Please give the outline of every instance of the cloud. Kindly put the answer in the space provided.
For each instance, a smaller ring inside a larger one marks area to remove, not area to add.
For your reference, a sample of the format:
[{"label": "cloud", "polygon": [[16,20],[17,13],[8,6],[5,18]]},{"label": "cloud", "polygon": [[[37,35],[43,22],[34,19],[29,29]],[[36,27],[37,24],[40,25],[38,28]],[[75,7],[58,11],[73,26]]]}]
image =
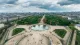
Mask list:
[{"label": "cloud", "polygon": [[61,7],[63,7],[70,10],[71,11],[80,11],[80,4],[73,4],[69,5],[65,5]]},{"label": "cloud", "polygon": [[0,0],[0,4],[12,4],[17,3],[15,2],[19,0],[17,0]]},{"label": "cloud", "polygon": [[67,11],[80,11],[79,7],[80,9],[80,3],[79,5],[80,1],[78,0],[0,0],[0,13],[1,11],[4,12],[46,12],[50,11],[48,12],[52,11],[54,12]]},{"label": "cloud", "polygon": [[[36,11],[40,9],[42,12],[42,10],[46,11],[44,10],[48,11],[52,11],[54,9],[50,8],[51,5],[55,5],[56,4],[58,0],[53,0],[55,1],[51,0],[50,1],[48,0],[38,0],[40,1],[36,0],[18,0],[18,2],[17,0],[15,4],[10,4],[8,3],[3,5],[2,7],[6,9],[11,8],[12,8],[15,10],[17,7],[19,9],[21,6],[23,10],[24,9],[29,10],[26,8],[31,7],[32,7],[32,12],[33,10],[33,8],[36,7],[38,9]],[[15,7],[16,8],[14,8],[14,7]],[[31,11],[31,8],[30,9]],[[21,9],[20,8],[20,10],[21,10]],[[18,11],[18,10],[17,9],[17,11]],[[34,9],[34,11],[35,11],[35,10]],[[26,11],[25,10],[25,12],[26,12]],[[39,10],[39,12],[40,12],[40,11]]]},{"label": "cloud", "polygon": [[[37,1],[39,0],[36,0],[32,1],[28,1],[26,2],[30,4],[27,6],[34,6],[39,8],[46,9],[50,11],[56,11],[57,10],[58,11],[62,9],[61,7],[56,6],[58,1],[58,0],[51,1],[53,0],[49,1],[47,0],[43,0]],[[52,7],[51,8],[51,6],[52,6]]]},{"label": "cloud", "polygon": [[7,4],[14,4],[17,3],[15,2],[19,0],[9,0],[8,0]]},{"label": "cloud", "polygon": [[63,0],[57,3],[61,5],[65,5],[76,4],[80,4],[80,0]]},{"label": "cloud", "polygon": [[[8,9],[3,8],[6,10],[1,9],[3,10],[0,10],[0,12],[50,12],[48,10],[39,8],[33,6],[25,8],[21,7],[22,6],[18,6],[13,8],[6,8]],[[15,10],[12,10],[13,9]]]}]

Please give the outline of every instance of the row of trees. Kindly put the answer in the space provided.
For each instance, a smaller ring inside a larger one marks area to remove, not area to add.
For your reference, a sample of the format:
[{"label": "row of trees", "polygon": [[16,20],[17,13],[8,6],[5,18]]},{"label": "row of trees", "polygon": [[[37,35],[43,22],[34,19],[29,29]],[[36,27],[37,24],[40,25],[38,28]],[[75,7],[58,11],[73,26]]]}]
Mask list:
[{"label": "row of trees", "polygon": [[14,26],[12,24],[8,23],[9,24],[5,23],[5,26],[2,28],[0,28],[0,42],[1,40],[5,34],[8,30],[9,27]]},{"label": "row of trees", "polygon": [[23,19],[17,21],[17,24],[21,25],[28,24],[35,24],[39,22],[42,17],[43,16],[39,16],[35,15],[36,16],[29,16]]}]

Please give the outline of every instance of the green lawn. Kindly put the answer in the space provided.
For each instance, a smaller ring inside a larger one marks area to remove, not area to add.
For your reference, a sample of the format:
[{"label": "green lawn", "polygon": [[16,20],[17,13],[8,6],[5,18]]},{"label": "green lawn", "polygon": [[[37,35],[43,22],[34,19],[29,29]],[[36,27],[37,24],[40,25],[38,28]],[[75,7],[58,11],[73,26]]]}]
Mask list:
[{"label": "green lawn", "polygon": [[67,32],[63,29],[55,29],[54,32],[61,37],[64,38],[64,37]]},{"label": "green lawn", "polygon": [[76,45],[80,45],[80,31],[77,31],[76,41]]},{"label": "green lawn", "polygon": [[75,28],[74,25],[73,26],[69,26],[69,28],[73,31],[77,30],[76,40],[75,44],[76,42],[76,45],[80,45],[80,31],[77,31],[79,30]]},{"label": "green lawn", "polygon": [[15,30],[14,28],[12,35],[15,35],[25,30],[24,28],[16,28]]},{"label": "green lawn", "polygon": [[71,25],[68,27],[72,30],[78,30],[73,26],[75,25]]}]

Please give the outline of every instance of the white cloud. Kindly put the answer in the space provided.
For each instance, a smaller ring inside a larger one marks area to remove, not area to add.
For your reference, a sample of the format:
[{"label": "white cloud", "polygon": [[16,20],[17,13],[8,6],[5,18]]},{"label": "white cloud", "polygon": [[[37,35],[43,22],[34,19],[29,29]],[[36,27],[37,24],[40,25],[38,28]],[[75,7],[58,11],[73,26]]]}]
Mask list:
[{"label": "white cloud", "polygon": [[80,11],[80,4],[70,4],[72,5],[67,5],[61,6],[64,8],[70,9],[72,11]]},{"label": "white cloud", "polygon": [[[58,11],[80,11],[80,4],[74,4],[61,6],[60,4],[56,4],[61,1],[63,0],[18,0],[15,2],[14,0],[15,4],[11,4],[7,3],[6,4],[0,4],[0,13],[1,11],[4,12],[23,12],[21,11],[28,12],[45,12],[56,11],[60,12]],[[8,1],[9,0],[5,1],[8,2]],[[4,0],[2,3],[4,2],[5,3]],[[0,1],[1,3],[2,0]]]},{"label": "white cloud", "polygon": [[18,3],[24,3],[28,1],[29,0],[18,0],[17,4]]},{"label": "white cloud", "polygon": [[[18,7],[10,8],[9,8],[5,10],[0,10],[0,12],[8,12],[6,11],[11,12],[48,12],[48,10],[35,7],[31,6],[31,7],[24,8],[20,6],[16,6]],[[10,9],[15,9],[13,10]]]}]

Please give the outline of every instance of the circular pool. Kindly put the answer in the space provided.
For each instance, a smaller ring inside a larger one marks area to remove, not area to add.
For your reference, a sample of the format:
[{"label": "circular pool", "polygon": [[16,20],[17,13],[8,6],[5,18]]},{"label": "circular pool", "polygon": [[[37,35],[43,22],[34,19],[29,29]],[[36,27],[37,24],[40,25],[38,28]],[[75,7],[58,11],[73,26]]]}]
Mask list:
[{"label": "circular pool", "polygon": [[46,25],[42,25],[38,24],[39,25],[35,25],[31,26],[32,31],[33,30],[37,30],[41,31],[44,30],[48,30],[50,28]]}]

